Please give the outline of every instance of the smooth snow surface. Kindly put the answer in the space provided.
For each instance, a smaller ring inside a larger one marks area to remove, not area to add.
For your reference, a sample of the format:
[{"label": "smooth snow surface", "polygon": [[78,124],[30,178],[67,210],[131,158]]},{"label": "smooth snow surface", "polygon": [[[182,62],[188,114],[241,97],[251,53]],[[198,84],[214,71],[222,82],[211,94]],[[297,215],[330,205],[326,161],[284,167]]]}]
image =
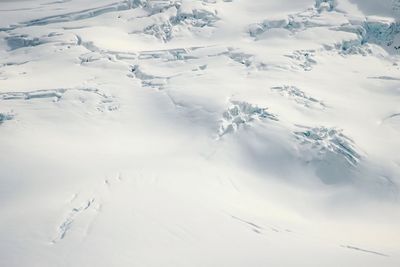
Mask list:
[{"label": "smooth snow surface", "polygon": [[0,1],[0,267],[48,266],[172,266],[248,267],[253,266],[400,267],[400,1],[384,0],[258,0],[170,0],[37,0],[33,1]]}]

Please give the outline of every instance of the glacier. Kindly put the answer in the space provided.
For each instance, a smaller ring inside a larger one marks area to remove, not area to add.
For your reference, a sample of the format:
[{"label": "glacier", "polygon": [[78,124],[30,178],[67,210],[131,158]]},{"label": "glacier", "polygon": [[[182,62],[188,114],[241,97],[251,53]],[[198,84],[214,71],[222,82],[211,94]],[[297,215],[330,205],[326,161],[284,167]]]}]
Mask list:
[{"label": "glacier", "polygon": [[205,266],[209,267],[291,266],[400,267],[400,4],[399,0],[259,0],[0,0],[0,266],[12,267],[33,266]]}]

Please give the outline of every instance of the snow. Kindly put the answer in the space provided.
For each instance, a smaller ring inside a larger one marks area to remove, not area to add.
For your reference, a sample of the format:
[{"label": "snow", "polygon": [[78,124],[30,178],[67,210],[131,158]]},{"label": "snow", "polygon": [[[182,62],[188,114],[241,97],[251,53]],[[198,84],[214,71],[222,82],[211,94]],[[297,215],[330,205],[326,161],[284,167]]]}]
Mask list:
[{"label": "snow", "polygon": [[398,152],[400,147],[400,37],[398,1],[348,0],[255,1],[243,0],[81,0],[0,1],[0,266],[376,266],[400,266],[400,156]]}]

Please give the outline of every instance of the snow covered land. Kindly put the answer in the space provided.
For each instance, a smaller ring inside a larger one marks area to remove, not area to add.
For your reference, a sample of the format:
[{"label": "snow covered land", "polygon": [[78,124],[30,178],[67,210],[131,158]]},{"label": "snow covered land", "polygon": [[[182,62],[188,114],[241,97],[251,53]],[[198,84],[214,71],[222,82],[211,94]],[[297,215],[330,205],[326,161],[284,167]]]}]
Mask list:
[{"label": "snow covered land", "polygon": [[264,267],[268,266],[343,267],[399,267],[400,261],[400,0],[27,0],[1,0],[0,5],[0,267],[128,266],[173,267]]}]

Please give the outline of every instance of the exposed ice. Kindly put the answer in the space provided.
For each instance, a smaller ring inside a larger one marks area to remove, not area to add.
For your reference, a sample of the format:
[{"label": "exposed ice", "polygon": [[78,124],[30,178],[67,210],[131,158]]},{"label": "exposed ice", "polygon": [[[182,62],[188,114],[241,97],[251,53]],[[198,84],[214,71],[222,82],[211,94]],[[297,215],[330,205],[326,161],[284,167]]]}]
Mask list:
[{"label": "exposed ice", "polygon": [[332,30],[344,31],[354,33],[358,36],[358,39],[344,41],[340,44],[336,44],[335,48],[345,55],[354,54],[360,54],[365,55],[370,53],[369,47],[364,45],[370,43],[379,45],[385,48],[390,48],[395,51],[400,50],[400,38],[398,37],[400,32],[400,22],[371,17],[367,17],[364,21],[357,19],[348,19],[348,23],[334,26],[327,24],[320,20],[321,12],[326,11],[334,11],[338,4],[337,0],[316,0],[314,8],[308,9],[302,12],[289,15],[287,18],[279,19],[267,19],[260,23],[251,24],[248,28],[249,35],[257,39],[260,35],[269,30],[274,29],[284,29],[294,33],[315,27],[330,26]]},{"label": "exposed ice", "polygon": [[337,0],[316,0],[315,2],[315,6],[318,10],[319,12],[324,11],[331,11],[335,9],[335,8],[338,4]]},{"label": "exposed ice", "polygon": [[131,67],[131,74],[132,72],[134,78],[136,78],[140,80],[142,84],[142,86],[155,88],[160,89],[161,89],[165,86],[167,82],[170,77],[166,77],[156,76],[143,72],[139,66],[140,65],[135,65]]},{"label": "exposed ice", "polygon": [[291,58],[298,67],[305,71],[311,71],[313,67],[313,65],[317,64],[316,60],[314,59],[315,51],[316,50],[299,50],[295,51],[291,54],[285,56]]},{"label": "exposed ice", "polygon": [[35,46],[45,43],[45,41],[40,39],[36,37],[34,38],[30,38],[26,35],[21,35],[17,36],[13,36],[7,37],[5,38],[10,49],[11,50],[19,49],[19,48]]},{"label": "exposed ice", "polygon": [[20,99],[25,100],[29,100],[39,98],[52,98],[56,101],[58,101],[67,90],[68,89],[55,89],[51,90],[38,90],[26,92],[14,92],[0,93],[0,100],[18,100]]},{"label": "exposed ice", "polygon": [[195,59],[195,57],[188,54],[192,51],[198,48],[196,47],[191,47],[189,48],[181,48],[162,50],[150,51],[146,51],[140,52],[138,59],[140,60],[153,59],[162,59],[166,61],[184,60],[191,59]]},{"label": "exposed ice", "polygon": [[310,128],[304,126],[305,130],[296,132],[295,133],[296,138],[300,141],[301,145],[308,147],[308,148],[317,152],[318,157],[323,157],[327,153],[331,152],[335,154],[339,155],[345,158],[347,162],[353,166],[357,165],[361,158],[360,154],[358,153],[352,140],[343,134],[342,130],[334,128],[320,127]]},{"label": "exposed ice", "polygon": [[[37,99],[50,99],[54,102],[60,101],[66,94],[81,93],[89,93],[98,96],[96,107],[97,110],[102,112],[107,111],[114,111],[118,109],[119,105],[113,96],[108,95],[96,88],[60,88],[62,89],[38,90],[31,91],[25,92],[14,92],[0,93],[0,100],[7,101],[12,101],[25,100],[25,101]],[[80,102],[85,103],[87,99],[83,96],[79,96]]]},{"label": "exposed ice", "polygon": [[239,51],[235,51],[234,49],[229,49],[229,51],[225,53],[229,58],[238,63],[245,65],[246,67],[250,67],[253,64],[254,60],[254,56],[249,54],[244,53]]},{"label": "exposed ice", "polygon": [[176,9],[175,14],[169,18],[169,19],[159,23],[156,23],[147,27],[143,31],[143,33],[154,36],[164,42],[170,41],[180,29],[177,27],[182,26],[189,28],[193,27],[196,28],[212,27],[217,20],[219,20],[216,14],[206,10],[200,10],[196,9],[189,11],[185,10],[181,10],[181,6],[179,4],[177,7],[173,7],[173,9]]},{"label": "exposed ice", "polygon": [[[364,31],[361,32],[362,40],[363,42],[367,42],[374,43],[386,46],[391,46],[394,44],[394,40],[396,35],[400,34],[400,22],[390,22],[367,20],[363,25]],[[400,46],[400,44],[395,44]]]},{"label": "exposed ice", "polygon": [[48,24],[64,22],[80,20],[98,16],[106,13],[126,10],[139,7],[144,7],[148,5],[149,0],[126,0],[115,3],[95,8],[83,10],[82,11],[67,13],[60,15],[51,16],[39,19],[28,21],[21,25],[27,26],[46,25]]},{"label": "exposed ice", "polygon": [[297,103],[306,107],[311,108],[318,108],[323,109],[327,106],[321,101],[308,95],[303,91],[297,87],[288,85],[284,85],[282,86],[276,86],[271,88],[272,91],[275,91],[279,93],[283,96],[284,96],[293,100]]},{"label": "exposed ice", "polygon": [[400,39],[398,39],[400,35],[400,23],[396,21],[385,20],[381,19],[369,18],[364,21],[356,21],[358,20],[350,21],[347,25],[342,25],[332,29],[354,33],[358,36],[358,38],[350,41],[343,42],[341,46],[342,51],[347,54],[366,54],[365,51],[368,51],[368,44],[376,44],[381,46],[386,49],[392,49],[391,53],[394,52],[400,48]]},{"label": "exposed ice", "polygon": [[222,114],[222,118],[219,130],[219,136],[222,136],[228,133],[234,132],[238,130],[242,126],[250,123],[255,120],[264,120],[264,119],[276,121],[278,120],[275,115],[267,111],[267,108],[261,108],[255,105],[246,102],[236,101],[231,101],[231,106]]},{"label": "exposed ice", "polygon": [[11,120],[13,119],[15,115],[12,113],[0,113],[0,125],[6,121]]},{"label": "exposed ice", "polygon": [[286,18],[278,19],[267,19],[262,22],[249,25],[248,29],[249,35],[257,39],[258,36],[269,30],[274,29],[284,29],[294,33],[314,27],[319,27],[330,24],[325,24],[321,21],[315,19],[320,17],[320,13],[324,11],[333,11],[337,5],[337,0],[316,0],[315,4],[313,8],[309,8],[301,12],[296,13],[288,15]]},{"label": "exposed ice", "polygon": [[77,216],[78,216],[83,212],[89,208],[91,207],[95,200],[96,199],[92,198],[83,203],[79,206],[72,209],[61,224],[59,225],[58,230],[58,236],[51,242],[56,243],[65,238],[68,232],[71,228]]}]

